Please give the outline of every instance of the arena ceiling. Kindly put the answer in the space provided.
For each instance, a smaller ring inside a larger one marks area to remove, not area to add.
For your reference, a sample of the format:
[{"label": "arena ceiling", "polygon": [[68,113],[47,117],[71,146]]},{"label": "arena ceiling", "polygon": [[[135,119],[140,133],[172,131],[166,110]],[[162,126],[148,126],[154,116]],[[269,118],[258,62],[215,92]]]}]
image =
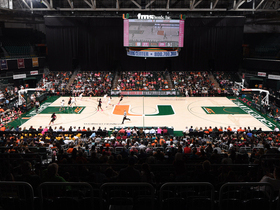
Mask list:
[{"label": "arena ceiling", "polygon": [[250,20],[259,21],[265,24],[275,24],[280,21],[280,0],[0,0],[0,19],[10,20],[12,18],[30,16],[30,13],[35,18],[39,19],[45,15],[86,16],[102,16],[121,17],[123,13],[128,13],[130,18],[135,18],[138,13],[144,14],[163,15],[167,15],[173,18],[178,18],[180,14],[184,14],[186,17],[193,16],[207,16],[211,15],[216,16],[238,16],[243,15],[249,18]]}]

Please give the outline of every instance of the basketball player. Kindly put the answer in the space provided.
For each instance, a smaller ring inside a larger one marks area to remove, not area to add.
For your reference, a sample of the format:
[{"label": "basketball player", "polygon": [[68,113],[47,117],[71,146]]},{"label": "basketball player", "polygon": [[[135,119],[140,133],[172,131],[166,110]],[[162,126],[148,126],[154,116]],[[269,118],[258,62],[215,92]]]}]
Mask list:
[{"label": "basketball player", "polygon": [[83,92],[81,92],[79,96],[80,100],[82,100],[83,96]]},{"label": "basketball player", "polygon": [[54,125],[54,121],[56,120],[56,114],[54,112],[51,116],[51,120],[49,124],[49,126],[52,122]]},{"label": "basketball player", "polygon": [[188,89],[185,89],[185,93],[186,97],[189,97]]},{"label": "basketball player", "polygon": [[121,95],[121,97],[118,103],[119,105],[120,103],[123,99],[123,95]]},{"label": "basketball player", "polygon": [[64,100],[64,98],[61,102],[61,106],[59,110],[60,111],[64,111],[65,110],[64,103],[65,103]]},{"label": "basketball player", "polygon": [[97,106],[98,112],[100,108],[102,112],[103,111],[102,107],[100,106],[102,106],[102,102],[101,97],[98,101],[97,99],[98,103],[98,108]]},{"label": "basketball player", "polygon": [[110,105],[111,105],[111,97],[108,97],[108,99],[107,103],[106,108]]},{"label": "basketball player", "polygon": [[68,105],[67,109],[69,109],[69,107],[71,107],[72,102],[71,104],[72,99],[71,95],[68,101]]},{"label": "basketball player", "polygon": [[72,99],[72,105],[71,103],[72,108],[75,103],[75,106],[77,106],[76,101],[75,95]]},{"label": "basketball player", "polygon": [[103,97],[104,97],[103,100],[104,103],[106,103],[107,95],[106,93]]},{"label": "basketball player", "polygon": [[91,100],[91,98],[94,94],[92,88],[87,89],[89,90],[89,93],[88,93],[90,97]]},{"label": "basketball player", "polygon": [[74,88],[72,91],[72,95],[75,96],[76,96],[76,90]]},{"label": "basketball player", "polygon": [[127,115],[126,110],[124,110],[123,121],[122,119],[122,124],[124,124],[124,121],[127,120],[131,121],[128,117],[127,119]]}]

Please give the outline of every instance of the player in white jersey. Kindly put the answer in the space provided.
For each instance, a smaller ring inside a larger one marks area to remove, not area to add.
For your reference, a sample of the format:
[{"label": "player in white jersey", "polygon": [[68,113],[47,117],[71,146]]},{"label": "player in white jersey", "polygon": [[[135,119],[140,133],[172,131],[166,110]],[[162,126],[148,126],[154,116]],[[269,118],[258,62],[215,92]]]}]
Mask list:
[{"label": "player in white jersey", "polygon": [[189,97],[188,89],[185,89],[185,93],[186,97]]},{"label": "player in white jersey", "polygon": [[72,105],[71,103],[72,108],[75,103],[75,106],[77,106],[76,101],[75,95],[72,99]]},{"label": "player in white jersey", "polygon": [[106,108],[110,105],[111,105],[111,97],[108,97],[108,99],[107,103]]},{"label": "player in white jersey", "polygon": [[90,100],[94,94],[92,90],[92,88],[88,88],[88,95],[90,96]]},{"label": "player in white jersey", "polygon": [[75,91],[74,94],[75,97],[78,97],[79,93],[79,91],[77,90],[73,90]]},{"label": "player in white jersey", "polygon": [[59,111],[64,111],[65,109],[64,105],[65,103],[64,99],[63,101],[62,99],[61,104]]},{"label": "player in white jersey", "polygon": [[81,92],[79,96],[80,100],[82,100],[83,96],[83,92]]},{"label": "player in white jersey", "polygon": [[103,103],[105,103],[107,98],[107,94],[106,93],[103,97]]}]

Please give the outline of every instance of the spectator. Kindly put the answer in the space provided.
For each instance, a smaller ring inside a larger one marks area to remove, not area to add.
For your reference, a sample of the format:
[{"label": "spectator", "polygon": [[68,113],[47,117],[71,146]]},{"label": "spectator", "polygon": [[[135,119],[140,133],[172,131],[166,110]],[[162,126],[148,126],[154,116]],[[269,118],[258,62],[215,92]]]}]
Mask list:
[{"label": "spectator", "polygon": [[151,173],[150,167],[147,163],[143,163],[141,167],[141,180],[142,182],[146,182],[152,184],[155,182],[155,175],[154,175],[152,171]]},{"label": "spectator", "polygon": [[184,148],[184,154],[191,154],[191,149],[188,144],[187,142],[186,145]]},{"label": "spectator", "polygon": [[17,177],[16,178],[17,181],[23,181],[28,183],[32,186],[35,191],[35,195],[38,195],[38,193],[37,191],[39,186],[41,182],[41,178],[36,174],[32,171],[32,164],[28,161],[22,162],[21,169],[22,174]]},{"label": "spectator", "polygon": [[57,163],[52,163],[50,164],[49,164],[46,171],[44,171],[43,180],[45,182],[66,182],[66,180],[62,177],[58,175],[58,169],[59,167]]},{"label": "spectator", "polygon": [[134,157],[130,157],[128,161],[128,167],[125,168],[120,170],[118,177],[118,181],[123,182],[137,182],[141,181],[141,176],[139,171],[134,168],[134,167],[136,160]]},{"label": "spectator", "polygon": [[268,174],[264,175],[262,179],[261,178],[260,182],[269,183],[273,186],[274,191],[277,192],[280,190],[280,167],[275,167],[273,173],[274,174]]}]

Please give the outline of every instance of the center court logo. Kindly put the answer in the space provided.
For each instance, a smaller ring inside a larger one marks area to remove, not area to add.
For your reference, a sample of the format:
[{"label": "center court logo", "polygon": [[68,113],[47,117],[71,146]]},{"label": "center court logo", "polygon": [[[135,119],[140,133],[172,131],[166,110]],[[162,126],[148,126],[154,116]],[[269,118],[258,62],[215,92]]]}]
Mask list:
[{"label": "center court logo", "polygon": [[[156,105],[157,107],[157,113],[151,114],[144,114],[144,116],[161,116],[174,115],[175,113],[173,107],[170,105]],[[123,115],[125,109],[126,110],[130,110],[130,105],[117,105],[114,107],[113,114],[116,115]],[[143,114],[135,114],[131,113],[128,111],[127,115],[130,116],[143,116]]]}]

